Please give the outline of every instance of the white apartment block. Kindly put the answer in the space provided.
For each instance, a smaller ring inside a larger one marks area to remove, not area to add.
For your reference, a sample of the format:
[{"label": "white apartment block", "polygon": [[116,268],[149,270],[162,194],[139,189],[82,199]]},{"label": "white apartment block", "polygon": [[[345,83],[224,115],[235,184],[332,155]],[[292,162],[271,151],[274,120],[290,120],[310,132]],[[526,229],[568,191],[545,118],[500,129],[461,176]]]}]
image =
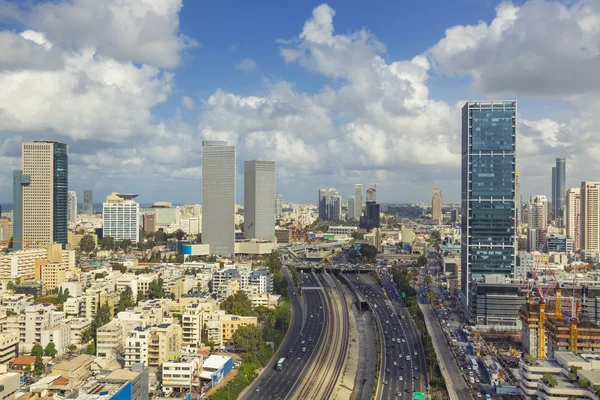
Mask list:
[{"label": "white apartment block", "polygon": [[0,298],[1,309],[5,310],[9,310],[17,314],[23,313],[25,309],[32,301],[32,297],[20,294],[3,293]]},{"label": "white apartment block", "polygon": [[120,241],[128,239],[135,243],[139,242],[139,204],[132,200],[125,200],[117,202],[107,202],[103,203],[103,237],[111,237],[116,240]]},{"label": "white apartment block", "polygon": [[77,221],[77,196],[75,191],[68,191],[68,200],[67,209],[68,223],[72,226],[76,225]]},{"label": "white apartment block", "polygon": [[49,305],[35,304],[29,306],[25,309],[24,322],[24,340],[23,342],[25,351],[29,351],[34,344],[38,343],[42,343],[42,333],[65,322],[65,313],[55,311],[53,306]]},{"label": "white apartment block", "polygon": [[194,358],[184,359],[162,363],[162,385],[163,389],[169,388],[174,389],[188,389],[194,385],[198,384],[199,371],[201,370],[202,360],[199,356]]},{"label": "white apartment block", "polygon": [[580,194],[580,245],[582,250],[587,250],[596,251],[600,250],[600,181],[585,181],[581,183]]},{"label": "white apartment block", "polygon": [[122,354],[125,341],[125,332],[123,331],[123,327],[119,320],[115,319],[99,328],[97,331],[97,341],[96,346],[97,356],[112,360],[116,359],[117,355]]},{"label": "white apartment block", "polygon": [[201,338],[203,327],[203,311],[201,306],[198,302],[187,306],[182,315],[182,342],[184,346],[191,347],[198,347],[201,343]]},{"label": "white apartment block", "polygon": [[68,351],[68,346],[72,344],[71,335],[71,331],[70,326],[68,322],[64,322],[55,326],[47,328],[41,331],[41,340],[40,345],[44,348],[51,342],[53,342],[57,351],[57,355],[60,356]]},{"label": "white apartment block", "polygon": [[125,358],[125,367],[130,367],[135,363],[140,363],[147,367],[148,365],[148,345],[150,338],[151,327],[138,327],[130,331],[125,341],[124,360]]},{"label": "white apartment block", "polygon": [[575,249],[576,251],[580,249],[579,242],[579,233],[576,234],[576,230],[579,228],[578,223],[579,215],[581,210],[580,207],[580,195],[581,191],[580,188],[571,188],[566,191],[565,206],[565,220],[566,234],[568,238],[575,239]]},{"label": "white apartment block", "polygon": [[71,344],[79,345],[81,342],[81,337],[82,333],[91,327],[92,321],[91,319],[83,318],[73,318],[67,320],[68,325],[69,323],[70,330]]},{"label": "white apartment block", "polygon": [[35,260],[47,260],[47,252],[46,248],[38,248],[32,249],[20,250],[5,254],[6,253],[0,253],[0,280],[13,280],[19,278],[22,280],[27,279],[33,279],[35,274]]}]

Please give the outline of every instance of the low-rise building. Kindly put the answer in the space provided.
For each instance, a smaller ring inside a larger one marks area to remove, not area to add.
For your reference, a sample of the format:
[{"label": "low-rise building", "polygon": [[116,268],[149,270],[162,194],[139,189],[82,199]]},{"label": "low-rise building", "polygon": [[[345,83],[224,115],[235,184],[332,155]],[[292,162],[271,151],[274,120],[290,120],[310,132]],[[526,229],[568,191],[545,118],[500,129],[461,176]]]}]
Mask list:
[{"label": "low-rise building", "polygon": [[163,363],[162,368],[162,385],[163,389],[184,392],[192,388],[198,388],[200,381],[199,376],[201,371],[202,361],[201,357],[189,357]]},{"label": "low-rise building", "polygon": [[12,400],[20,387],[20,373],[7,372],[6,368],[2,368],[0,365],[0,400]]},{"label": "low-rise building", "polygon": [[5,333],[0,333],[0,365],[6,364],[18,356],[19,338],[19,334],[16,332],[9,332]]},{"label": "low-rise building", "polygon": [[61,376],[69,380],[69,381],[73,387],[77,387],[86,379],[90,377],[91,373],[91,367],[96,357],[91,355],[82,354],[70,360],[60,362],[53,366],[50,375],[55,376]]}]

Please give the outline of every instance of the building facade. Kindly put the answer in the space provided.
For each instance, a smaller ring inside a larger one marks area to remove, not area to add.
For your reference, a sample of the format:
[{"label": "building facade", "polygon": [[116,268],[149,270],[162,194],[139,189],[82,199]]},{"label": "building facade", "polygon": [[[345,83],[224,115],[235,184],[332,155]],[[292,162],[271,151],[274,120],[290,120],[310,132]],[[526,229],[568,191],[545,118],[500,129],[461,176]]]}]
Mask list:
[{"label": "building facade", "polygon": [[121,241],[128,239],[135,243],[139,242],[139,228],[138,224],[139,216],[139,204],[132,199],[127,199],[116,202],[108,201],[103,204],[103,237],[111,237],[115,240]]},{"label": "building facade", "polygon": [[600,251],[600,181],[585,181],[581,183],[580,194],[580,243],[581,250]]},{"label": "building facade", "polygon": [[556,158],[555,175],[555,181],[553,186],[554,190],[552,201],[553,215],[554,220],[558,221],[559,227],[564,225],[565,197],[565,188],[566,166],[566,158]]},{"label": "building facade", "polygon": [[253,160],[244,162],[244,236],[248,239],[253,239],[273,241],[275,237],[275,221],[276,213],[274,207],[272,207],[272,199],[276,198],[275,187],[275,162],[264,160]]},{"label": "building facade", "polygon": [[548,204],[546,196],[542,195],[538,195],[530,197],[528,217],[528,251],[543,250],[548,223]]},{"label": "building facade", "polygon": [[276,217],[278,217],[282,216],[283,211],[282,210],[282,195],[281,193],[277,193],[275,196],[275,213]]},{"label": "building facade", "polygon": [[363,189],[363,185],[361,184],[355,184],[354,187],[354,219],[360,219],[361,215],[362,215],[363,201],[363,197],[362,193]]},{"label": "building facade", "polygon": [[434,225],[439,225],[443,223],[442,216],[442,194],[440,188],[434,187],[432,195],[432,220]]},{"label": "building facade", "polygon": [[576,252],[580,249],[580,236],[578,231],[577,233],[580,208],[580,188],[571,188],[566,191],[565,206],[565,224],[567,237],[573,239]]},{"label": "building facade", "polygon": [[514,220],[516,216],[515,199],[517,102],[513,101],[467,102],[462,111],[462,185],[461,252],[462,262],[461,285],[463,306],[468,307],[471,279],[479,279],[488,274],[511,275],[514,271],[516,259]]},{"label": "building facade", "polygon": [[86,215],[92,215],[93,213],[93,194],[92,190],[85,190],[83,196],[83,213]]},{"label": "building facade", "polygon": [[22,185],[22,240],[33,242],[33,246],[44,246],[50,243],[59,243],[63,245],[67,245],[68,178],[68,146],[62,143],[41,141],[35,142],[26,142],[22,144],[22,173],[30,177],[29,184]]},{"label": "building facade", "polygon": [[352,220],[356,219],[355,214],[355,196],[350,196],[348,197],[347,208],[347,212],[346,219],[348,220]]},{"label": "building facade", "polygon": [[68,216],[68,223],[74,225],[77,223],[77,199],[76,192],[74,191],[68,191],[68,208],[67,212]]},{"label": "building facade", "polygon": [[21,250],[26,247],[23,242],[23,187],[30,184],[32,178],[28,175],[24,175],[22,170],[15,170],[13,173],[13,209],[12,213],[13,231],[13,250]]},{"label": "building facade", "polygon": [[233,255],[235,251],[235,203],[236,181],[236,164],[235,147],[223,141],[203,141],[202,148],[202,242],[210,245],[210,253],[218,255]]}]

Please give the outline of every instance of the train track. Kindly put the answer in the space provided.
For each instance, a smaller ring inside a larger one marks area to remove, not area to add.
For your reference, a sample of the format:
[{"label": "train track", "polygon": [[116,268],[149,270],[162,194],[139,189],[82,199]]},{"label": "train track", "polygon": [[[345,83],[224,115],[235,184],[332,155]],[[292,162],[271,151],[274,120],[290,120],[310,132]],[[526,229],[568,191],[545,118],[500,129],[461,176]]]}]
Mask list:
[{"label": "train track", "polygon": [[349,317],[345,298],[337,283],[330,281],[331,277],[325,275],[320,278],[324,289],[326,311],[325,330],[321,340],[319,352],[303,384],[291,398],[300,400],[307,399],[330,399],[338,382],[346,358],[349,338]]}]

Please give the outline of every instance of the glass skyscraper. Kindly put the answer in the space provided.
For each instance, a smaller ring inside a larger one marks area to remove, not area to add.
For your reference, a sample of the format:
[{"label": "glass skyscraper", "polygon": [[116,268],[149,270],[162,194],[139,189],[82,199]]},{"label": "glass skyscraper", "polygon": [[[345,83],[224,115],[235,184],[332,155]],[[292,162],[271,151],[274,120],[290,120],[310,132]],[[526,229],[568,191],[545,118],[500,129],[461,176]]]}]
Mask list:
[{"label": "glass skyscraper", "polygon": [[276,184],[275,179],[275,162],[264,160],[252,160],[244,162],[244,237],[247,239],[254,239],[274,241],[275,237],[275,209],[272,202],[273,198],[276,198],[275,189]]},{"label": "glass skyscraper", "polygon": [[514,273],[516,255],[514,221],[516,217],[515,196],[516,184],[516,117],[517,105],[516,101],[466,102],[462,112],[462,199],[461,280],[464,306],[468,306],[468,295],[472,279],[482,279],[485,275],[498,274],[509,276]]},{"label": "glass skyscraper", "polygon": [[553,218],[559,222],[559,226],[564,226],[564,214],[566,190],[565,186],[566,164],[566,158],[556,158],[556,165],[553,169],[555,172],[553,178],[553,196],[552,200]]}]

